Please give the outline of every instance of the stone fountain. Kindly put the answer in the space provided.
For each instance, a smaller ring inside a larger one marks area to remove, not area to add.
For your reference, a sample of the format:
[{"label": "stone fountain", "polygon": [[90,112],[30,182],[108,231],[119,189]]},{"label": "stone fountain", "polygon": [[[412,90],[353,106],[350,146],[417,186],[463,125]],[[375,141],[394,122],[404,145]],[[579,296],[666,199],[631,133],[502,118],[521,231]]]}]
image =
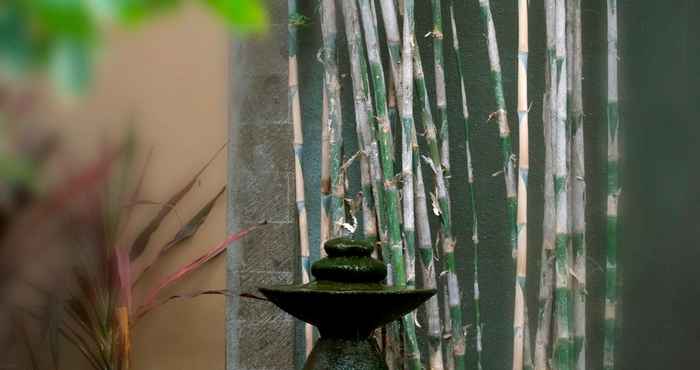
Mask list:
[{"label": "stone fountain", "polygon": [[371,242],[341,238],[327,241],[324,248],[328,256],[314,263],[311,272],[317,280],[303,285],[285,285],[260,288],[261,292],[278,307],[299,319],[319,328],[320,336],[306,362],[303,370],[386,370],[387,366],[372,335],[374,329],[398,319],[415,309],[435,293],[435,289],[414,289],[387,286],[381,283],[387,276],[387,267],[381,262],[371,257],[374,247]]}]

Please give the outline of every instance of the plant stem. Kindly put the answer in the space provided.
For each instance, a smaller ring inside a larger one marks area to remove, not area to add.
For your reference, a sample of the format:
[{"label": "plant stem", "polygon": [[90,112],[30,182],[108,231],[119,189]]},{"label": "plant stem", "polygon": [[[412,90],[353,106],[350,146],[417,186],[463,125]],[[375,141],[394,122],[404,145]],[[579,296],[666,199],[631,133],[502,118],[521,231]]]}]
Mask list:
[{"label": "plant stem", "polygon": [[544,205],[543,226],[543,239],[541,255],[538,319],[535,343],[535,370],[545,370],[549,368],[549,361],[554,283],[554,253],[556,236],[555,223],[555,203],[553,159],[554,155],[553,128],[556,115],[554,102],[556,98],[555,81],[556,74],[555,45],[555,7],[554,0],[545,0],[546,42],[545,85],[545,91],[543,99],[543,120],[545,155]]},{"label": "plant stem", "polygon": [[471,125],[466,92],[466,87],[458,35],[454,13],[454,2],[450,3],[450,15],[451,27],[453,38],[453,47],[460,80],[460,90],[462,101],[462,111],[465,130],[465,142],[467,163],[468,189],[469,198],[472,208],[472,241],[474,250],[473,265],[473,269],[474,285],[473,290],[475,317],[476,339],[475,347],[477,356],[476,361],[478,370],[482,370],[482,353],[483,349],[482,338],[482,329],[480,309],[479,264],[478,210],[476,202],[476,190],[471,151],[470,138],[470,133]]},{"label": "plant stem", "polygon": [[554,344],[554,360],[555,368],[559,370],[567,370],[572,368],[572,360],[573,350],[571,334],[571,292],[569,270],[569,245],[570,241],[569,226],[569,207],[567,155],[568,142],[567,127],[567,70],[566,47],[566,0],[555,0],[555,20],[556,67],[557,85],[556,120],[553,129],[555,136],[555,149],[556,153],[554,158],[555,176],[554,183],[556,203],[555,281],[556,285],[555,294],[555,300],[556,340]]},{"label": "plant stem", "polygon": [[341,3],[347,41],[350,58],[355,117],[359,142],[362,153],[361,158],[361,178],[363,195],[363,214],[365,237],[373,241],[377,240],[377,219],[381,225],[384,220],[381,212],[375,212],[374,202],[376,202],[376,210],[383,211],[383,196],[382,189],[383,181],[377,145],[374,136],[374,131],[370,124],[374,117],[374,110],[371,99],[369,78],[367,68],[365,50],[363,46],[357,6],[354,1],[346,1]]},{"label": "plant stem", "polygon": [[[420,263],[422,270],[422,282],[423,288],[430,289],[437,289],[437,282],[432,240],[428,212],[427,200],[423,178],[420,156],[418,150],[414,150],[415,201],[416,215],[416,223],[419,257]],[[427,327],[429,356],[429,369],[434,370],[440,370],[444,369],[443,362],[441,336],[441,324],[438,299],[437,294],[428,300],[425,305],[426,315],[428,323]]]},{"label": "plant stem", "polygon": [[331,224],[330,217],[330,200],[331,190],[330,167],[330,136],[329,127],[327,123],[329,119],[328,108],[328,102],[327,93],[324,86],[323,91],[321,130],[321,177],[320,182],[321,204],[320,227],[320,241],[318,248],[319,255],[323,256],[325,252],[323,246],[330,237]]},{"label": "plant stem", "polygon": [[571,72],[572,92],[570,105],[571,109],[571,122],[573,138],[572,147],[572,206],[573,232],[572,239],[574,256],[573,305],[574,329],[574,350],[573,359],[576,370],[586,370],[586,344],[587,339],[586,330],[586,279],[587,273],[586,265],[587,253],[586,248],[585,191],[586,193],[583,118],[582,75],[582,39],[581,16],[581,0],[569,0],[567,9],[571,21],[569,27],[572,31],[572,50],[570,64],[572,65]]},{"label": "plant stem", "polygon": [[444,38],[441,0],[431,0],[432,10],[433,29],[431,33],[433,41],[434,70],[435,74],[435,86],[436,104],[438,115],[440,132],[439,136],[440,140],[441,158],[446,178],[449,178],[450,171],[449,154],[449,128],[447,110],[446,93],[444,60],[443,43]]},{"label": "plant stem", "polygon": [[[447,279],[449,311],[450,309],[451,332],[445,324],[445,333],[447,350],[453,354],[456,369],[465,369],[465,352],[466,346],[462,318],[461,294],[456,271],[456,263],[454,253],[456,242],[452,232],[450,201],[449,194],[444,176],[437,136],[437,131],[431,115],[423,115],[424,133],[430,156],[428,162],[434,174],[441,224],[442,249],[445,272]],[[429,102],[420,54],[417,47],[414,59],[414,67],[417,93],[420,106],[424,107],[423,112],[429,112]]]},{"label": "plant stem", "polygon": [[[289,18],[288,31],[289,79],[289,102],[291,109],[291,118],[293,126],[293,149],[295,161],[295,194],[298,220],[300,251],[300,262],[302,283],[309,283],[309,263],[310,249],[309,245],[307,212],[305,204],[304,180],[302,166],[303,144],[303,133],[300,100],[298,84],[298,66],[297,53],[298,49],[297,26],[292,20],[297,14],[298,5],[296,0],[288,0],[288,14]],[[304,327],[304,345],[306,356],[310,353],[313,343],[313,326],[307,323]]]},{"label": "plant stem", "polygon": [[[413,180],[413,149],[417,144],[414,139],[413,96],[413,66],[414,42],[414,0],[403,0],[403,25],[402,58],[401,71],[402,75],[401,92],[401,108],[399,112],[401,117],[402,137],[401,143],[402,161],[402,176],[403,184],[402,191],[404,238],[408,255],[415,247],[414,189]],[[416,370],[422,369],[420,358],[420,351],[418,346],[412,314],[408,314],[403,317],[403,324],[405,331],[406,346],[405,350],[409,369]],[[397,263],[396,273],[405,276],[404,266]],[[405,281],[397,282],[397,286],[402,286]],[[400,255],[400,250],[394,253],[395,256]]]},{"label": "plant stem", "polygon": [[621,191],[619,180],[619,146],[618,142],[619,130],[618,80],[618,15],[617,0],[608,0],[607,5],[607,135],[607,176],[608,180],[607,191],[607,241],[606,274],[605,312],[603,370],[613,370],[615,366],[615,344],[617,324],[616,320],[618,299],[617,284],[618,284],[617,263],[618,237],[618,201]]},{"label": "plant stem", "polygon": [[504,94],[502,78],[502,72],[496,34],[489,0],[479,0],[481,17],[486,31],[488,55],[490,64],[492,85],[495,96],[497,109],[494,114],[498,122],[506,191],[507,227],[509,241],[512,249],[512,253],[514,260],[517,254],[517,225],[516,221],[517,201],[515,174],[513,159],[511,134],[507,116],[507,111]]},{"label": "plant stem", "polygon": [[[423,269],[423,276],[426,287],[437,288],[436,274],[433,251],[425,192],[425,186],[423,180],[419,149],[414,148],[414,158],[416,169],[416,208],[419,237],[419,247]],[[430,369],[443,369],[442,345],[440,316],[437,297],[433,297],[426,306],[428,321],[430,360]],[[419,104],[421,111],[421,120],[425,127],[432,127],[433,132],[435,131],[433,118],[421,61],[419,49],[417,47],[414,57],[414,73]],[[448,357],[453,358],[451,349]],[[445,320],[451,320],[449,313]],[[432,140],[437,141],[433,136]]]},{"label": "plant stem", "polygon": [[392,79],[395,85],[395,89],[397,97],[400,101],[402,89],[401,86],[402,81],[401,74],[401,38],[398,25],[396,6],[394,0],[378,0],[381,8],[384,29],[387,40],[387,46],[389,57],[389,62]]},{"label": "plant stem", "polygon": [[514,316],[513,328],[514,332],[512,370],[522,370],[524,366],[524,341],[527,317],[525,307],[526,303],[527,267],[527,207],[529,160],[528,96],[527,67],[529,50],[528,39],[528,0],[518,0],[518,61],[517,106],[519,125],[519,156],[517,206],[517,247]]},{"label": "plant stem", "polygon": [[345,220],[345,213],[344,202],[345,192],[341,167],[342,163],[343,142],[342,133],[342,116],[339,75],[337,61],[337,51],[336,47],[337,37],[335,0],[320,0],[321,24],[323,43],[322,60],[324,68],[324,85],[328,103],[328,118],[327,122],[329,134],[330,182],[331,195],[329,208],[331,220],[331,236],[341,236],[345,234],[343,227]]}]

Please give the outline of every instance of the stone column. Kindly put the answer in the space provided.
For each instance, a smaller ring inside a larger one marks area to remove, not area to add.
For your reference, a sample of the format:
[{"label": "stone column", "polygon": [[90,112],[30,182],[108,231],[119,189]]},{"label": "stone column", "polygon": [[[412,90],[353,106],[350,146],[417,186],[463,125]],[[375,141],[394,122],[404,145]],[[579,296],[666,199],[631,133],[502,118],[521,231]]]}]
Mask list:
[{"label": "stone column", "polygon": [[[294,176],[292,149],[292,127],[288,114],[287,2],[270,0],[267,4],[271,22],[268,33],[263,36],[233,42],[230,66],[231,101],[228,158],[229,184],[228,231],[233,232],[266,220],[270,224],[230,248],[228,255],[228,288],[238,293],[245,292],[257,293],[256,286],[292,282],[294,276],[297,234],[294,207]],[[227,301],[227,370],[285,370],[294,368],[294,323],[291,317],[267,302],[233,297]]]}]

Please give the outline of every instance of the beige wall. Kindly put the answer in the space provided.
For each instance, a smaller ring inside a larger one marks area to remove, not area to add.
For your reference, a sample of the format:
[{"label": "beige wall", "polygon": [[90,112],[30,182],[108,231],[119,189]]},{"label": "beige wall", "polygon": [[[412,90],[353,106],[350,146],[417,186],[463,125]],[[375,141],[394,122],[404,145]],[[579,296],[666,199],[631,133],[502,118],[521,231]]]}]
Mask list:
[{"label": "beige wall", "polygon": [[[153,152],[143,190],[146,200],[164,201],[190,178],[227,139],[228,37],[226,31],[205,10],[190,6],[184,10],[161,18],[136,32],[119,31],[107,42],[98,68],[94,89],[89,97],[81,101],[53,103],[43,109],[37,121],[46,123],[60,132],[63,147],[86,161],[95,154],[104,140],[120,138],[132,121],[140,141],[139,154],[142,161],[150,148]],[[136,327],[133,348],[133,366],[135,370],[224,369],[224,298],[207,296],[191,300],[175,302],[144,318]],[[208,221],[195,238],[170,255],[141,285],[148,286],[225,237],[225,217],[226,201],[224,196],[213,210]],[[177,208],[178,217],[171,217],[158,233],[153,243],[158,246],[174,234],[181,222],[187,219],[226,183],[226,152],[223,151],[190,194]],[[185,292],[201,289],[220,289],[225,287],[225,258],[219,258],[206,269],[198,272],[170,291]],[[146,220],[157,211],[156,207],[143,207],[136,220]]]}]

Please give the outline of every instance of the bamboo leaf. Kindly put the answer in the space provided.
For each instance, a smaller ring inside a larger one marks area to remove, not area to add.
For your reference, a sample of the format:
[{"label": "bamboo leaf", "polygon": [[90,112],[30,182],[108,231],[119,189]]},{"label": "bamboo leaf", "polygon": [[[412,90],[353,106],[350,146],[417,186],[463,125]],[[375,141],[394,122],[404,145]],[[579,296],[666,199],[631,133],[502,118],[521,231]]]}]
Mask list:
[{"label": "bamboo leaf", "polygon": [[139,234],[131,246],[129,256],[132,261],[141,256],[146,249],[152,236],[159,227],[163,221],[170,213],[175,205],[181,201],[189,192],[194,186],[201,175],[208,167],[223,149],[225,146],[224,144],[213,156],[192,178],[187,184],[173,195],[170,198],[161,208],[158,213]]}]

